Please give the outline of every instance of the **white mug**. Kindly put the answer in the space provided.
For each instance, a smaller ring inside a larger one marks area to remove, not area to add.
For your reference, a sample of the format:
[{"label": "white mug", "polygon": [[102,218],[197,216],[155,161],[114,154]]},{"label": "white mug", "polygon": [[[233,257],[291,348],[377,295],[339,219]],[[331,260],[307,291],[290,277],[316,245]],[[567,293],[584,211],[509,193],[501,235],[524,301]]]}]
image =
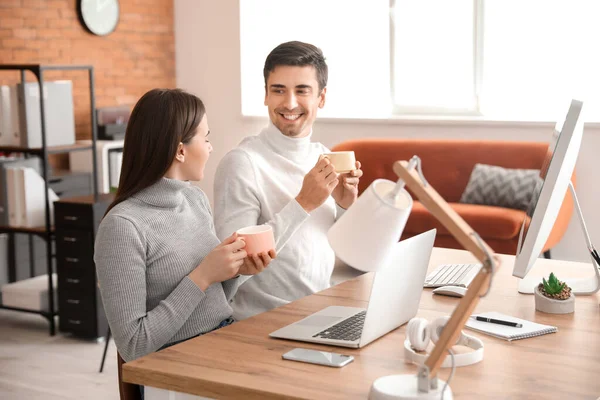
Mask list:
[{"label": "white mug", "polygon": [[336,173],[347,173],[356,169],[356,162],[355,155],[354,151],[341,151],[337,152],[323,153],[320,158],[328,158],[335,169]]}]

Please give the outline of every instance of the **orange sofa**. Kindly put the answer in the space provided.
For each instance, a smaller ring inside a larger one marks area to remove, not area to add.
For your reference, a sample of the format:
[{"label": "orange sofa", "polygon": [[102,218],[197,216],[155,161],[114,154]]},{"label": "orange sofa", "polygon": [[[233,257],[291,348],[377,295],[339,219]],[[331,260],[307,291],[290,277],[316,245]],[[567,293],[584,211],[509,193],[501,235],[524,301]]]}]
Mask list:
[{"label": "orange sofa", "polygon": [[[422,161],[424,177],[451,206],[486,242],[497,253],[515,255],[517,247],[519,234],[524,217],[528,226],[529,218],[524,211],[499,207],[458,203],[476,163],[500,166],[506,168],[541,169],[549,162],[548,143],[497,141],[437,140],[423,139],[386,139],[369,138],[346,141],[333,146],[333,151],[354,151],[364,173],[359,186],[360,193],[370,185],[373,180],[380,178],[396,181],[397,177],[393,171],[393,163],[398,160],[408,160],[414,155],[418,155]],[[436,247],[462,248],[454,238],[425,208],[419,201],[415,201],[409,218],[401,238],[411,237],[433,228],[437,228]],[[573,211],[573,201],[568,190],[563,204],[551,233],[543,250],[547,251],[558,243],[566,230]],[[575,184],[575,173],[572,178]]]}]

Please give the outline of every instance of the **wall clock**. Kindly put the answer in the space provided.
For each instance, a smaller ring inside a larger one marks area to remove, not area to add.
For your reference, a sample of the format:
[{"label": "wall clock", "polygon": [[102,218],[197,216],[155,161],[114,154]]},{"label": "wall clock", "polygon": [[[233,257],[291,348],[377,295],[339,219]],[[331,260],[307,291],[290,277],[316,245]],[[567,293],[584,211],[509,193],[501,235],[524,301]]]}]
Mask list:
[{"label": "wall clock", "polygon": [[90,32],[99,36],[104,36],[109,34],[114,31],[118,23],[120,9],[118,0],[78,0],[78,13],[79,19],[83,26]]}]

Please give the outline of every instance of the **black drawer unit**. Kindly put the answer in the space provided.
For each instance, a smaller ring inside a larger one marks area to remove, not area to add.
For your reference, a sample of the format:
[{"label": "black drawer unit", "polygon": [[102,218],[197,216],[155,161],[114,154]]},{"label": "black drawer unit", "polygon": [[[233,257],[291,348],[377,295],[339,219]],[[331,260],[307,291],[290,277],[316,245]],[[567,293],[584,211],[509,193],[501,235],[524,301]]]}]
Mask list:
[{"label": "black drawer unit", "polygon": [[95,235],[100,222],[114,195],[99,195],[95,201],[94,196],[85,196],[62,199],[54,203],[56,258],[58,281],[59,330],[83,338],[97,338],[106,335],[108,326],[97,283],[95,265],[93,260]]}]

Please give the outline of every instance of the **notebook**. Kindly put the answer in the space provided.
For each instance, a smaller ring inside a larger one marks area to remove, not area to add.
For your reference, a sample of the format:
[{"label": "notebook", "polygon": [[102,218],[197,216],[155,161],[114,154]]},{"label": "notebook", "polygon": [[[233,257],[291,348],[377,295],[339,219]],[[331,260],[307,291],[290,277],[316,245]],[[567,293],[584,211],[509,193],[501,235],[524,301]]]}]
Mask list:
[{"label": "notebook", "polygon": [[466,327],[476,331],[509,341],[522,339],[557,332],[558,328],[554,326],[540,324],[495,312],[489,312],[473,315],[520,323],[524,326],[520,328],[512,327],[498,324],[479,321],[469,318],[466,323]]}]

